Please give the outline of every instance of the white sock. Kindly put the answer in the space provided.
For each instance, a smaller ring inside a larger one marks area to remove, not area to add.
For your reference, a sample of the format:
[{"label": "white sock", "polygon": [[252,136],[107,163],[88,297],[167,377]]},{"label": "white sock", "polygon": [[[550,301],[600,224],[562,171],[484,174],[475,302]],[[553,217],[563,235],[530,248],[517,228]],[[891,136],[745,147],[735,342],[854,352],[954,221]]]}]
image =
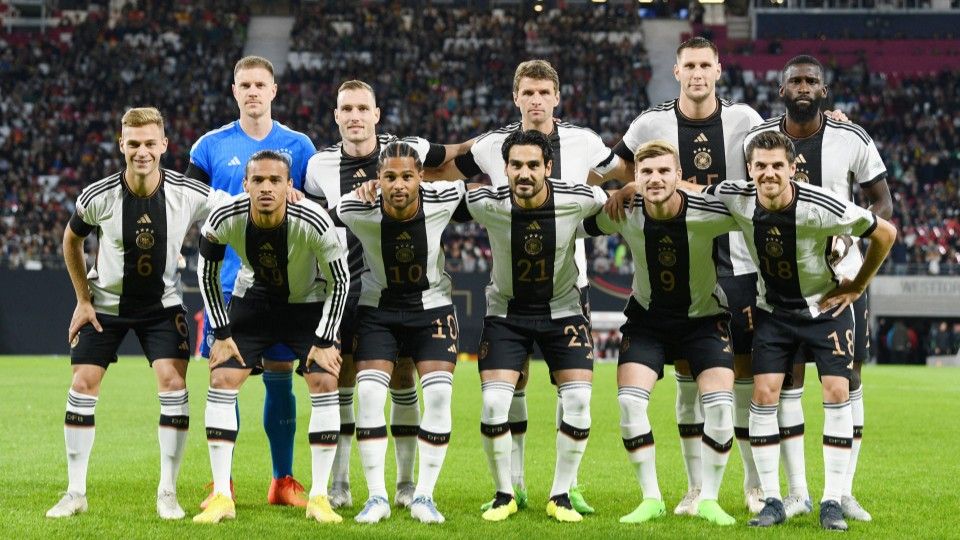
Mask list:
[{"label": "white sock", "polygon": [[647,390],[634,386],[623,386],[618,389],[618,401],[620,405],[621,416],[620,425],[623,442],[628,454],[628,458],[634,467],[637,480],[640,486],[644,499],[662,499],[658,483],[655,460],[655,445],[647,412],[650,394]]},{"label": "white sock", "polygon": [[729,456],[729,452],[732,446],[733,430],[733,406],[734,396],[732,391],[717,391],[704,394],[701,399],[704,413],[704,432],[701,451],[703,468],[701,499],[717,500],[720,487]]},{"label": "white sock", "polygon": [[336,452],[332,468],[332,482],[341,485],[350,485],[350,463],[352,442],[356,428],[354,410],[354,387],[342,387],[338,389],[340,426]]},{"label": "white sock", "polygon": [[753,378],[735,379],[734,390],[734,430],[744,470],[744,490],[760,486],[750,444],[749,431],[749,408],[753,390]]},{"label": "white sock", "polygon": [[779,433],[777,422],[777,405],[762,406],[751,401],[749,425],[751,443],[754,459],[763,493],[764,499],[772,497],[781,500],[779,481],[779,460],[780,456]]},{"label": "white sock", "polygon": [[418,438],[418,448],[420,455],[420,464],[415,496],[433,497],[433,492],[444,461],[450,439],[452,423],[451,406],[453,374],[445,371],[436,371],[425,375],[420,379],[423,393],[424,413],[420,426]]},{"label": "white sock", "polygon": [[230,485],[233,451],[237,436],[238,425],[236,409],[238,390],[208,388],[207,400],[205,412],[205,423],[212,474],[214,482],[214,492],[228,497],[232,497]]},{"label": "white sock", "polygon": [[805,499],[809,497],[805,474],[804,429],[804,415],[802,405],[803,387],[794,389],[785,389],[781,391],[778,419],[780,437],[781,457],[786,475],[789,495],[799,496]]},{"label": "white sock", "polygon": [[511,477],[513,484],[525,488],[524,461],[525,437],[528,421],[527,405],[525,395],[525,390],[516,390],[512,397],[508,417],[508,421],[510,425],[512,443],[511,464]]},{"label": "white sock", "polygon": [[388,445],[386,423],[384,411],[390,375],[383,371],[372,369],[359,371],[357,378],[358,415],[356,433],[357,442],[368,490],[369,497],[379,496],[387,499],[384,475],[384,465],[386,450]]},{"label": "white sock", "polygon": [[481,427],[483,447],[488,459],[488,463],[498,492],[514,495],[510,476],[511,472],[510,467],[512,441],[509,435],[508,411],[510,402],[514,393],[514,385],[505,381],[489,381],[481,383],[482,397]]},{"label": "white sock", "polygon": [[853,421],[851,408],[849,400],[842,403],[823,404],[825,412],[823,446],[824,469],[825,473],[824,488],[822,501],[832,500],[839,503],[842,495],[845,478],[849,464],[853,435]]},{"label": "white sock", "polygon": [[853,424],[853,437],[849,463],[847,469],[843,491],[843,495],[852,496],[852,488],[862,442],[862,435],[864,420],[863,386],[855,390],[849,391]]},{"label": "white sock", "polygon": [[560,428],[557,433],[556,446],[557,456],[553,486],[550,493],[551,497],[562,494],[567,494],[576,477],[582,457],[586,447],[591,426],[590,407],[590,400],[592,392],[592,384],[587,381],[575,381],[558,385],[563,403],[563,416]]},{"label": "white sock", "polygon": [[337,392],[311,393],[311,414],[309,426],[309,440],[311,449],[312,483],[309,494],[310,498],[327,495],[327,485],[337,449],[341,422],[339,416],[339,397]]},{"label": "white sock", "polygon": [[700,489],[702,484],[701,474],[702,470],[701,453],[701,440],[703,433],[703,415],[700,405],[697,385],[693,377],[675,374],[677,382],[676,417],[680,434],[681,452],[683,457],[688,480],[688,490]]},{"label": "white sock", "polygon": [[160,451],[160,478],[158,491],[169,491],[176,492],[177,481],[189,427],[189,413],[188,392],[185,388],[177,391],[162,392],[158,394],[160,405],[160,415],[158,431],[158,436]]},{"label": "white sock", "polygon": [[400,390],[390,389],[392,404],[390,416],[390,429],[394,442],[397,467],[397,483],[414,483],[414,472],[416,464],[417,438],[420,421],[420,410],[416,385],[414,387]]},{"label": "white sock", "polygon": [[66,405],[64,432],[68,471],[68,492],[76,494],[85,495],[86,491],[86,481],[89,459],[95,436],[95,407],[99,397],[83,394],[70,389]]}]

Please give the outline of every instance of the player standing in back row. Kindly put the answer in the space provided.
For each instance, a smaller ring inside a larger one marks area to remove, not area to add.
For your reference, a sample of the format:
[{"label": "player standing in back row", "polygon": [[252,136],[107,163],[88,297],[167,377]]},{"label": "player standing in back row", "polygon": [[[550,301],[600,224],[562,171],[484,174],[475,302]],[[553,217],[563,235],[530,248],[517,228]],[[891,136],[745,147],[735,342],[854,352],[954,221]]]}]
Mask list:
[{"label": "player standing in back row", "polygon": [[[753,130],[746,138],[746,145],[758,134],[769,131],[778,131],[791,139],[796,148],[797,174],[793,179],[825,188],[842,200],[853,201],[852,189],[855,182],[870,204],[869,209],[881,218],[890,219],[892,212],[892,201],[886,178],[886,168],[873,141],[861,127],[851,123],[834,121],[820,111],[828,94],[822,65],[814,57],[802,55],[788,61],[781,72],[780,94],[786,107],[785,115],[768,120]],[[803,440],[804,418],[802,403],[805,363],[796,362],[790,383],[783,385],[778,412],[781,446],[789,491],[784,503],[787,517],[810,512],[812,508],[806,484]],[[869,337],[868,294],[864,294],[854,302],[855,332],[854,366],[850,382],[850,400],[854,423],[854,435],[849,467],[845,477],[841,505],[846,518],[869,522],[872,518],[851,493],[860,449],[864,418],[864,406],[860,373],[864,362],[869,359]],[[864,261],[857,244],[849,242],[849,237],[841,237],[838,251],[842,253],[849,244],[849,252],[836,266],[838,273],[847,279],[853,279]]]}]

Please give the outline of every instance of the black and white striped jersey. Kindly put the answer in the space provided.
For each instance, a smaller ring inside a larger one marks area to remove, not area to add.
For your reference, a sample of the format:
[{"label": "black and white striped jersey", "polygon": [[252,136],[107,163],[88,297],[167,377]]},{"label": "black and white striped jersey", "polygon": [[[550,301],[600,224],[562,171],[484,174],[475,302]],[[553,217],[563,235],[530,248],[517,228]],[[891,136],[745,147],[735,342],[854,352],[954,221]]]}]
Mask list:
[{"label": "black and white striped jersey", "polygon": [[[795,145],[797,170],[793,180],[800,182],[805,182],[825,188],[839,198],[848,201],[853,201],[853,184],[858,184],[862,189],[885,179],[887,171],[874,142],[860,126],[849,122],[838,122],[821,115],[821,130],[806,138],[791,137],[785,130],[785,114],[765,122],[750,132],[744,142],[744,148],[758,134],[765,131],[779,131],[789,137]],[[848,253],[837,265],[837,272],[849,279],[854,278],[862,265],[863,259],[858,246],[854,244]]]},{"label": "black and white striped jersey", "polygon": [[467,207],[473,218],[487,229],[493,255],[491,282],[487,287],[487,316],[536,316],[554,319],[583,314],[577,283],[579,272],[573,259],[574,242],[580,222],[598,211],[608,199],[602,188],[547,178],[548,199],[541,207],[531,210],[520,209],[515,203],[508,186],[478,188],[467,193]]},{"label": "black and white striped jersey", "polygon": [[131,193],[124,180],[124,171],[111,175],[92,184],[83,190],[76,202],[76,212],[69,223],[73,232],[84,237],[96,229],[98,237],[98,250],[95,264],[87,276],[95,310],[100,313],[121,316],[141,316],[184,303],[178,286],[180,278],[177,265],[185,235],[194,222],[204,219],[212,209],[229,197],[226,193],[212,189],[203,183],[171,170],[160,168],[161,180],[155,192],[146,198]]},{"label": "black and white striped jersey", "polygon": [[316,335],[319,340],[332,342],[336,336],[345,305],[350,279],[347,266],[346,251],[326,210],[309,200],[286,205],[285,219],[279,226],[269,229],[258,228],[250,219],[250,195],[243,193],[232,198],[211,212],[201,231],[201,254],[198,270],[202,296],[217,338],[229,336],[229,319],[219,283],[219,272],[226,246],[231,246],[241,258],[241,266],[233,290],[233,296],[250,300],[296,304],[326,301]]},{"label": "black and white striped jersey", "polygon": [[[304,189],[306,196],[328,209],[334,209],[342,197],[350,193],[366,181],[377,178],[377,165],[380,153],[385,146],[393,142],[402,141],[412,146],[418,153],[424,167],[437,167],[443,164],[445,153],[444,147],[417,137],[400,138],[390,134],[377,134],[377,147],[370,154],[360,157],[350,156],[344,152],[342,142],[327,147],[316,152],[307,162]],[[362,249],[359,242],[351,232],[343,228],[339,228],[338,232],[347,249],[351,279],[351,296],[359,295],[360,277],[364,269]]]},{"label": "black and white striped jersey", "polygon": [[752,182],[738,180],[725,182],[707,187],[704,195],[715,196],[728,208],[749,241],[748,246],[759,273],[757,306],[771,312],[783,311],[809,318],[819,317],[818,303],[822,296],[840,284],[840,278],[828,263],[833,236],[846,235],[861,237],[869,236],[877,225],[877,218],[872,212],[837,197],[827,190],[810,184],[791,182],[795,197],[790,205],[779,211],[766,210],[757,200],[757,188]]},{"label": "black and white striped jersey", "polygon": [[[680,112],[678,99],[673,99],[643,112],[632,122],[620,143],[614,149],[622,159],[632,162],[634,153],[641,144],[656,139],[663,139],[675,145],[679,153],[683,177],[688,181],[701,185],[714,184],[723,180],[748,178],[742,151],[744,138],[752,128],[762,123],[762,117],[748,105],[718,99],[717,111],[708,118],[701,120],[689,119]],[[719,276],[737,276],[756,272],[746,248],[746,244],[741,233],[735,231],[729,235],[717,238],[714,243],[713,253]]]},{"label": "black and white striped jersey", "polygon": [[675,317],[696,318],[717,315],[727,310],[726,296],[718,284],[715,264],[704,264],[705,255],[711,252],[714,238],[739,229],[729,210],[717,199],[700,194],[677,191],[683,200],[680,212],[672,219],[660,220],[650,217],[645,209],[642,196],[636,195],[624,221],[610,220],[604,211],[586,219],[583,231],[592,236],[620,233],[630,248],[636,263],[632,295],[645,310]]},{"label": "black and white striped jersey", "polygon": [[414,218],[402,221],[395,220],[384,212],[382,196],[372,205],[363,202],[353,193],[345,194],[337,206],[335,215],[359,240],[362,246],[365,269],[361,275],[360,305],[396,310],[417,311],[450,305],[452,289],[450,277],[444,271],[445,259],[440,237],[457,209],[463,202],[466,189],[464,181],[452,182],[422,182],[419,189],[419,210]]},{"label": "black and white striped jersey", "polygon": [[[587,184],[590,172],[594,171],[602,176],[615,168],[619,162],[619,158],[604,143],[600,136],[591,129],[561,121],[555,123],[555,129],[548,137],[553,151],[552,178],[577,184]],[[516,122],[501,128],[487,132],[478,137],[469,153],[457,158],[456,163],[460,171],[469,177],[482,173],[487,174],[493,186],[497,187],[509,185],[505,171],[506,164],[502,156],[502,147],[505,140],[512,133],[522,129],[522,122]],[[578,287],[588,286],[585,251],[582,240],[577,240],[576,261],[580,274],[578,278]]]}]

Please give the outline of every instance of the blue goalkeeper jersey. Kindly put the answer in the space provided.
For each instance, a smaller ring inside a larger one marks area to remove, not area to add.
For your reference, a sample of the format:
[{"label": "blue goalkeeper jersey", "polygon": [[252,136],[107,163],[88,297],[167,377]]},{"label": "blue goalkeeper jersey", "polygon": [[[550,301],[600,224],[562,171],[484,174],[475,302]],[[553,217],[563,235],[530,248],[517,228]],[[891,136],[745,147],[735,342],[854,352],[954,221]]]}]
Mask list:
[{"label": "blue goalkeeper jersey", "polygon": [[[308,161],[316,151],[315,147],[307,136],[274,120],[270,133],[263,139],[258,141],[250,137],[241,129],[239,119],[217,129],[209,131],[196,141],[190,151],[190,165],[186,175],[206,182],[212,187],[234,195],[243,192],[243,179],[247,161],[255,153],[262,150],[273,150],[285,156],[291,165],[291,175],[295,189],[302,190]],[[237,274],[240,268],[240,258],[233,249],[228,247],[221,271],[221,283],[225,293],[232,293]]]}]

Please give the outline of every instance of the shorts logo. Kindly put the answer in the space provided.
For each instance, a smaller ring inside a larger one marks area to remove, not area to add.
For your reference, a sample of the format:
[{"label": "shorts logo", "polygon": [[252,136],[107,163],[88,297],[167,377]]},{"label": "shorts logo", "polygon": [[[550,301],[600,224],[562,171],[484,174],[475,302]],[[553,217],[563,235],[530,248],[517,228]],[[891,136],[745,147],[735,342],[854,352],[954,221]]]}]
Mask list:
[{"label": "shorts logo", "polygon": [[480,347],[478,353],[478,359],[481,360],[485,359],[489,353],[489,342],[485,340],[485,341],[481,342]]},{"label": "shorts logo", "polygon": [[620,346],[620,354],[625,354],[630,347],[630,345],[631,345],[629,337],[625,336],[622,340]]},{"label": "shorts logo", "polygon": [[154,246],[155,242],[154,236],[150,230],[141,230],[138,234],[136,238],[136,246],[142,250],[149,250]]},{"label": "shorts logo", "polygon": [[77,334],[70,343],[70,345],[71,349],[76,347],[78,345],[80,338],[79,334]]},{"label": "shorts logo", "polygon": [[211,349],[215,341],[215,336],[211,333],[205,337],[206,346]]}]

